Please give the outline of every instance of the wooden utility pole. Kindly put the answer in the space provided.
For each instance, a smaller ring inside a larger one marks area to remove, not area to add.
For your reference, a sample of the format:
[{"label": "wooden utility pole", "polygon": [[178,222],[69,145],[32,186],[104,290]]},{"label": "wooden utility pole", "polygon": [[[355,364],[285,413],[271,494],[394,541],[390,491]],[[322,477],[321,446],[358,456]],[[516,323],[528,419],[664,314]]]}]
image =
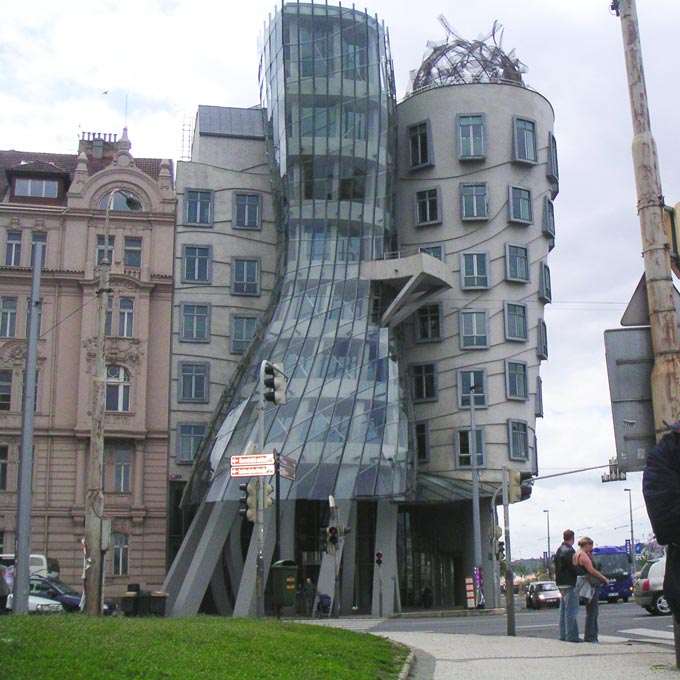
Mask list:
[{"label": "wooden utility pole", "polygon": [[652,400],[657,441],[667,428],[664,423],[675,423],[680,417],[680,356],[678,344],[677,318],[674,301],[669,246],[663,222],[664,198],[662,193],[656,146],[651,129],[635,0],[614,0],[611,5],[621,21],[634,135],[632,149],[643,251],[644,267],[654,359],[651,381]]}]

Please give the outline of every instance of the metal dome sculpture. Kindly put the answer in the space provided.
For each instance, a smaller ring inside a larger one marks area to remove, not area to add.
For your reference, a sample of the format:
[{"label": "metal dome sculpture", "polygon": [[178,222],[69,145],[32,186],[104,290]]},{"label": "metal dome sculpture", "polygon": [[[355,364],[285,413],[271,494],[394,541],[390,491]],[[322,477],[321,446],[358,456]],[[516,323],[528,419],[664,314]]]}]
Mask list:
[{"label": "metal dome sculpture", "polygon": [[428,50],[419,69],[411,73],[411,94],[425,89],[447,85],[477,83],[506,83],[524,86],[522,74],[527,72],[527,68],[515,55],[514,49],[507,53],[502,49],[503,27],[496,20],[488,34],[473,41],[465,40],[457,34],[441,14],[438,18],[447,32],[446,42],[428,43]]}]

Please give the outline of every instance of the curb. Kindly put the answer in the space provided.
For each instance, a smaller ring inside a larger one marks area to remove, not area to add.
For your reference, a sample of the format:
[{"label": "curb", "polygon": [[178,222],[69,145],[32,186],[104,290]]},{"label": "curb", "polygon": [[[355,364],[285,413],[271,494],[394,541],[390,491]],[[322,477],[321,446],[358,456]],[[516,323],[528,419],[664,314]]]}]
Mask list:
[{"label": "curb", "polygon": [[415,659],[415,654],[412,648],[410,652],[404,663],[401,671],[398,676],[398,680],[407,680],[408,676],[409,675]]}]

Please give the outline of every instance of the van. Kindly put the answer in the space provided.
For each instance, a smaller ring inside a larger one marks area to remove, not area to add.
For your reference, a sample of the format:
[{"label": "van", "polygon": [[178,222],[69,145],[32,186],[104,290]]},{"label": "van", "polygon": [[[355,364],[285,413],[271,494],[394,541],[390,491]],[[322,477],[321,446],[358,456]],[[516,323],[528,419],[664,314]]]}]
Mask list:
[{"label": "van", "polygon": [[[29,561],[29,569],[30,575],[36,575],[48,578],[60,578],[60,570],[58,561],[56,559],[47,557],[41,554],[30,554]],[[0,563],[8,567],[14,565],[15,561],[15,554],[0,554]]]},{"label": "van", "polygon": [[663,592],[663,585],[665,570],[666,559],[665,556],[656,561],[649,562],[644,566],[635,582],[634,589],[634,596],[635,602],[654,615],[670,615],[671,611]]}]

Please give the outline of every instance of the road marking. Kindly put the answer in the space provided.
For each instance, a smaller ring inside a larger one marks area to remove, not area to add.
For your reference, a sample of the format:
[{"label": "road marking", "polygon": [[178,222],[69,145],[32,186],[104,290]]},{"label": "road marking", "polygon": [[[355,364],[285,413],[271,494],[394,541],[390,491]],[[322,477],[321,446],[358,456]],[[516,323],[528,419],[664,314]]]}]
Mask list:
[{"label": "road marking", "polygon": [[367,632],[379,624],[384,622],[385,618],[350,619],[343,619],[326,618],[322,619],[305,619],[295,620],[294,622],[304,623],[312,625],[341,628],[361,632]]}]

